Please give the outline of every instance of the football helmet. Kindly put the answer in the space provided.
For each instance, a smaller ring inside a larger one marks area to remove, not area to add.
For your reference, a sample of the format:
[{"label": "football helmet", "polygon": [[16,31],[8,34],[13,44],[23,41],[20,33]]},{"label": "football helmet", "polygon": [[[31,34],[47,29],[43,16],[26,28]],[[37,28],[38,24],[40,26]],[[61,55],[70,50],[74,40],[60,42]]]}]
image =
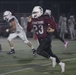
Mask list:
[{"label": "football helmet", "polygon": [[32,18],[37,18],[41,16],[42,14],[43,16],[43,8],[40,6],[35,6],[33,9],[32,14]]},{"label": "football helmet", "polygon": [[13,14],[9,11],[5,11],[3,14],[3,18],[4,20],[8,20],[12,15]]},{"label": "football helmet", "polygon": [[51,16],[51,10],[47,9],[46,9],[44,14],[47,15]]}]

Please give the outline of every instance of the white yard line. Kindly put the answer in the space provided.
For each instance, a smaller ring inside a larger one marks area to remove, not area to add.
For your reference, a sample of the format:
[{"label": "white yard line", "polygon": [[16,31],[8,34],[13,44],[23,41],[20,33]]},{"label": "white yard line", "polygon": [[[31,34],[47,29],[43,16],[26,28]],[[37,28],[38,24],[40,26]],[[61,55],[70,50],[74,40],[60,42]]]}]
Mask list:
[{"label": "white yard line", "polygon": [[12,73],[18,72],[31,69],[33,68],[27,68],[25,69],[17,70],[13,71],[0,74],[0,75],[4,75]]},{"label": "white yard line", "polygon": [[[30,68],[20,69],[22,70],[17,70],[13,71],[0,74],[0,75],[4,75],[13,73],[17,72],[24,71],[32,69],[31,66]],[[61,61],[67,61],[76,60],[76,58],[72,58],[70,59],[65,59]],[[47,63],[49,64],[41,65],[42,66],[47,66],[51,64],[52,63]]]},{"label": "white yard line", "polygon": [[61,61],[67,61],[76,60],[76,58],[72,58],[70,59],[65,59]]}]

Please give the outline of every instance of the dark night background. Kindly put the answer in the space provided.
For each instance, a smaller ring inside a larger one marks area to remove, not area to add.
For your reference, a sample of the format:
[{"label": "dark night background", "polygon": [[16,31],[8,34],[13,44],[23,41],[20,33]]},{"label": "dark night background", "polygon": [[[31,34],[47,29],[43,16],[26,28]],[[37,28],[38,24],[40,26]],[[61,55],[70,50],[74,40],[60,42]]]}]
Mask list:
[{"label": "dark night background", "polygon": [[57,22],[58,22],[59,16],[64,13],[66,15],[67,19],[71,14],[76,15],[76,0],[0,0],[0,29],[1,29],[3,30],[2,31],[2,34],[1,31],[1,30],[0,30],[0,32],[4,37],[5,36],[5,32],[4,35],[3,35],[3,31],[5,31],[5,29],[8,25],[6,23],[3,19],[3,12],[7,10],[11,11],[18,19],[20,22],[20,17],[24,16],[25,14],[26,16],[30,15],[34,6],[39,5],[43,7],[44,11],[47,9],[50,9],[52,11],[52,15],[53,15],[56,21]]},{"label": "dark night background", "polygon": [[54,16],[54,17],[58,18],[56,17],[59,17],[60,14],[65,13],[68,17],[71,13],[72,14],[76,15],[76,0],[0,0],[0,13],[2,13],[6,10],[9,10],[14,13],[31,13],[34,6],[39,5],[43,7],[44,11],[47,9],[51,9],[52,13]]},{"label": "dark night background", "polygon": [[51,9],[55,14],[55,12],[60,13],[75,13],[76,11],[76,1],[74,0],[0,0],[0,12],[2,12],[6,10],[8,10],[18,13],[30,13],[32,10],[34,6],[39,5],[43,7],[44,9],[44,10],[48,8],[49,9]]}]

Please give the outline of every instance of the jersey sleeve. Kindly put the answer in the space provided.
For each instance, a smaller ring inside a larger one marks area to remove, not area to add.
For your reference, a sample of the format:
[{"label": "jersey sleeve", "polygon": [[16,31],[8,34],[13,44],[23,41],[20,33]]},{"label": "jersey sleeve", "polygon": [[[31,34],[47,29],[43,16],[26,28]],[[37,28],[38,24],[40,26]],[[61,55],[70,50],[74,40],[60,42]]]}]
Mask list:
[{"label": "jersey sleeve", "polygon": [[45,19],[45,22],[46,26],[47,24],[47,27],[51,27],[50,17],[49,19],[49,17],[45,17],[44,21]]},{"label": "jersey sleeve", "polygon": [[48,25],[48,27],[50,27],[54,29],[58,28],[57,27],[57,23],[55,22],[56,21],[51,18],[47,18],[46,21],[46,22]]},{"label": "jersey sleeve", "polygon": [[56,29],[57,27],[57,22],[56,24],[55,20],[51,19],[51,24],[53,29]]}]

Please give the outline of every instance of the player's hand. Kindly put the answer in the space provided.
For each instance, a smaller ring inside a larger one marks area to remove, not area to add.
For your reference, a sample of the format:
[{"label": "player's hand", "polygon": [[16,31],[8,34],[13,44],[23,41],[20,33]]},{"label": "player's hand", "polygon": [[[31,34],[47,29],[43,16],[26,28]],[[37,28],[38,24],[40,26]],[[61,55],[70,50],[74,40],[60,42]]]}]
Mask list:
[{"label": "player's hand", "polygon": [[[11,31],[10,29],[6,29],[6,32],[9,33],[15,33],[16,31],[17,30],[13,30]],[[17,31],[17,33],[21,33],[19,32]]]},{"label": "player's hand", "polygon": [[28,18],[28,22],[31,22],[32,21],[32,17],[30,15]]},{"label": "player's hand", "polygon": [[49,27],[48,26],[47,32],[54,32],[55,30]]},{"label": "player's hand", "polygon": [[6,32],[9,32],[9,29],[6,29]]}]

